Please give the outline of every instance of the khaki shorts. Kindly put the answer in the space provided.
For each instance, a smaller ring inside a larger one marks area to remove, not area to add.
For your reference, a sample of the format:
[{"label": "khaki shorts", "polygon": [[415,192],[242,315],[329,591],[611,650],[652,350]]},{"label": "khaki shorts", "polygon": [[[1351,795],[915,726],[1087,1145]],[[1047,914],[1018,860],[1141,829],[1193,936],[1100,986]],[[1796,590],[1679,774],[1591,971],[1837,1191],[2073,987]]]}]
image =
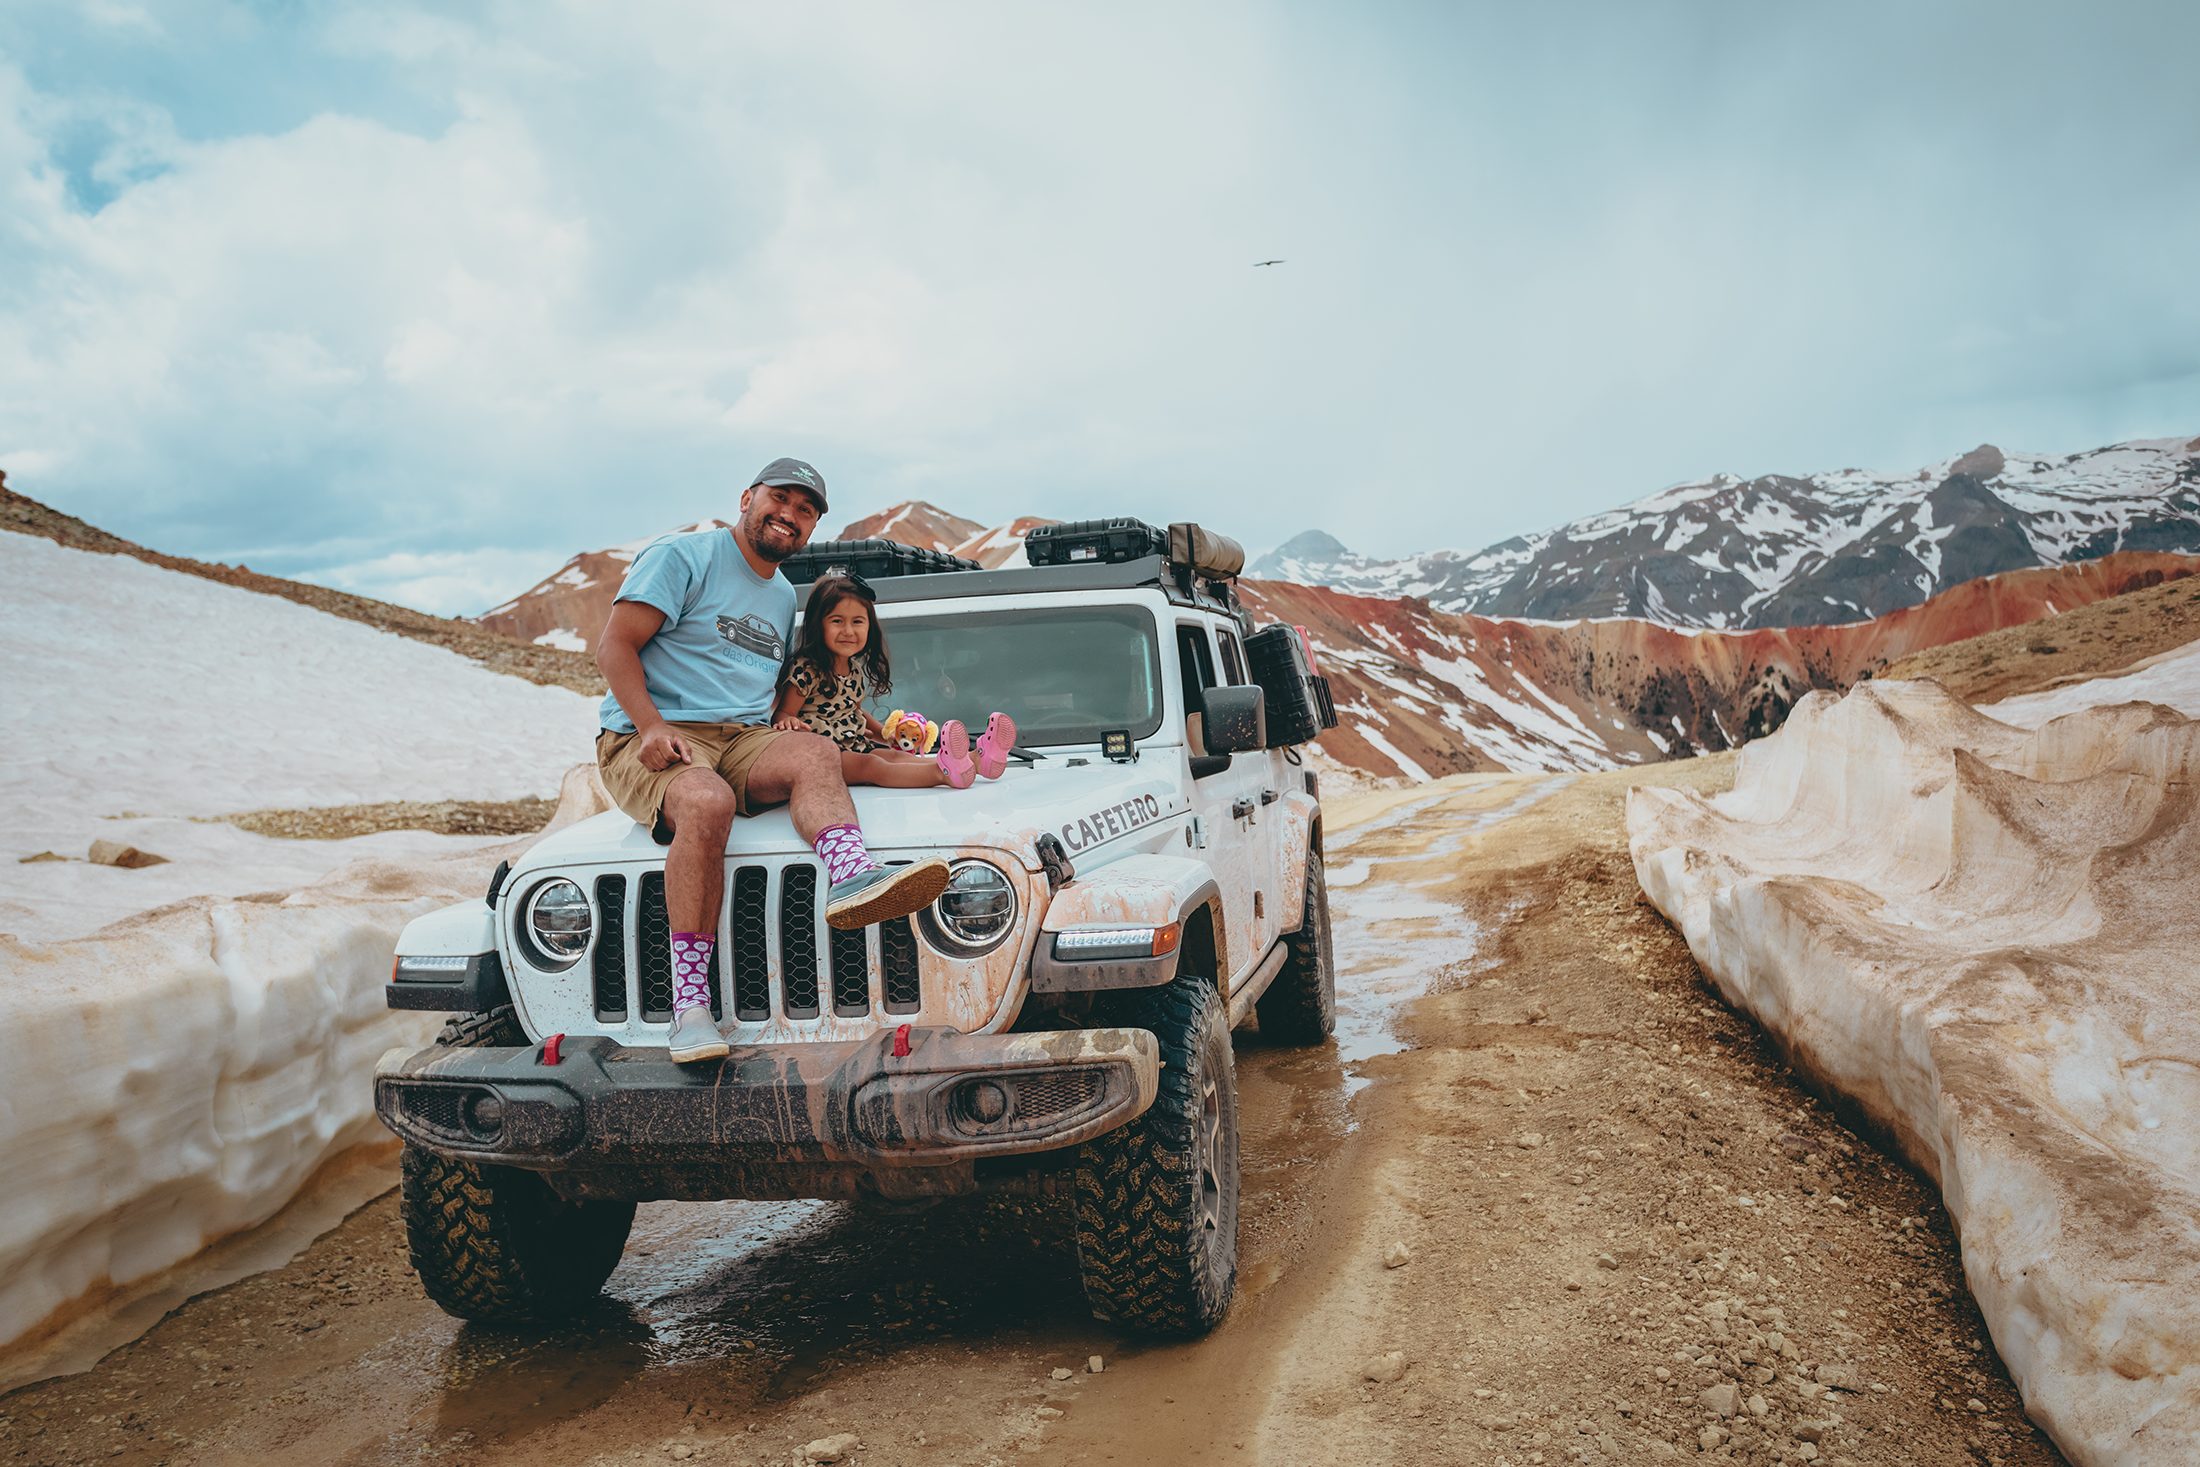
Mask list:
[{"label": "khaki shorts", "polygon": [[740,816],[755,813],[746,791],[748,776],[758,758],[781,733],[765,725],[674,723],[666,725],[688,744],[692,763],[675,763],[662,770],[650,770],[641,763],[637,752],[639,734],[602,730],[595,747],[603,784],[620,810],[650,829],[660,844],[670,843],[670,829],[663,819],[663,797],[673,779],[693,768],[714,769],[734,791]]}]

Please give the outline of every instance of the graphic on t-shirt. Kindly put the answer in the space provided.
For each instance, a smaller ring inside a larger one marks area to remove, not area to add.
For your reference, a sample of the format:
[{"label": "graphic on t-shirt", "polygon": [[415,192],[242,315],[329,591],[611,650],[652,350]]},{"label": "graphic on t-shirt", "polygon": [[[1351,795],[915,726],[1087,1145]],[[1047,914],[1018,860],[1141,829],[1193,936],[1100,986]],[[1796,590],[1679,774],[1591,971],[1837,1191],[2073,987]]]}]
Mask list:
[{"label": "graphic on t-shirt", "polygon": [[751,613],[737,619],[721,615],[716,619],[720,635],[734,646],[777,663],[784,659],[785,645],[777,629],[758,615]]}]

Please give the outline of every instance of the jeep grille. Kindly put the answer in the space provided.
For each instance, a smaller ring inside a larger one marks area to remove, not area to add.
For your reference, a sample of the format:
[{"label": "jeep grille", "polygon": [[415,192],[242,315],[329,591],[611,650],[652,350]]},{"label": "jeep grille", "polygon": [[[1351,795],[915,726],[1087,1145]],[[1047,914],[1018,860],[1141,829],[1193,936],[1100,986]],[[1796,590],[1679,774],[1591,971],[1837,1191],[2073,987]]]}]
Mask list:
[{"label": "jeep grille", "polygon": [[[914,1014],[922,1008],[917,945],[909,918],[878,925],[878,957],[874,964],[870,932],[829,930],[822,952],[818,938],[821,870],[815,863],[793,862],[774,868],[755,864],[729,866],[727,923],[714,958],[712,1018],[723,1018],[730,962],[732,1012],[740,1023],[765,1022],[773,1017],[770,938],[776,930],[782,974],[778,1011],[789,1020],[816,1019],[827,992],[838,1017],[862,1017],[872,1011],[875,973],[881,1006],[889,1014]],[[622,1025],[634,1012],[647,1024],[669,1024],[672,998],[670,939],[662,871],[648,871],[631,888],[627,875],[606,874],[594,882],[599,925],[592,964],[594,1013],[599,1022]]]}]

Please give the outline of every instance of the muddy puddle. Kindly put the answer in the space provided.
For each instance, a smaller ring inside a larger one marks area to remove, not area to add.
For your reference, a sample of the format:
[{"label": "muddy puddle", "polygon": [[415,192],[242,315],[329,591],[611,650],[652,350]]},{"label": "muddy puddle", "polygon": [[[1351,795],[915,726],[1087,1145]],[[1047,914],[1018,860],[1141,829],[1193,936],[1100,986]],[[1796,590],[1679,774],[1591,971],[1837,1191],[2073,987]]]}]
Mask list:
[{"label": "muddy puddle", "polygon": [[[1338,985],[1337,1049],[1346,1066],[1407,1048],[1393,1030],[1401,1006],[1426,994],[1463,987],[1475,980],[1478,927],[1442,890],[1453,882],[1445,867],[1464,843],[1562,788],[1572,776],[1553,776],[1486,810],[1441,809],[1458,795],[1448,790],[1398,807],[1340,834],[1326,852]],[[1348,1092],[1366,1083],[1355,1075],[1348,1080]],[[1381,851],[1393,847],[1403,854],[1386,860]]]}]

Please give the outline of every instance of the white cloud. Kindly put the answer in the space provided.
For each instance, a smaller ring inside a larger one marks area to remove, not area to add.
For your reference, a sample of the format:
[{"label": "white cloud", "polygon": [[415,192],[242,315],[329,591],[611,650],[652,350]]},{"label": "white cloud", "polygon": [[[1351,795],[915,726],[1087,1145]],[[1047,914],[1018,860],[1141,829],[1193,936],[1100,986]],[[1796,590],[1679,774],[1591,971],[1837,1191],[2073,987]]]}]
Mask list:
[{"label": "white cloud", "polygon": [[[285,59],[332,97],[267,124],[213,126],[176,96],[0,67],[0,457],[18,488],[161,547],[439,598],[508,596],[573,551],[720,511],[753,466],[786,451],[819,461],[849,516],[914,492],[988,522],[1020,512],[1208,517],[1253,544],[1319,525],[1371,553],[1480,543],[1611,504],[1687,474],[1929,461],[1987,437],[2074,448],[2142,432],[2200,431],[2200,307],[2177,245],[2200,220],[2200,162],[2157,139],[2190,136],[2194,104],[2044,32],[2036,62],[2113,127],[2130,157],[2066,159],[2034,109],[1928,84],[1974,42],[1958,25],[1891,52],[1862,23],[1738,16],[1693,41],[1629,6],[1561,46],[1557,19],[1394,10],[1325,19],[1270,5],[1114,7],[1102,14],[1017,5],[732,7],[489,6],[475,23],[423,7],[352,3],[277,36],[263,17],[231,87],[278,98]],[[188,9],[152,5],[129,45],[187,33]],[[2072,196],[2079,161],[2103,189],[2148,178],[2119,204]],[[84,179],[113,193],[88,210]]]}]

